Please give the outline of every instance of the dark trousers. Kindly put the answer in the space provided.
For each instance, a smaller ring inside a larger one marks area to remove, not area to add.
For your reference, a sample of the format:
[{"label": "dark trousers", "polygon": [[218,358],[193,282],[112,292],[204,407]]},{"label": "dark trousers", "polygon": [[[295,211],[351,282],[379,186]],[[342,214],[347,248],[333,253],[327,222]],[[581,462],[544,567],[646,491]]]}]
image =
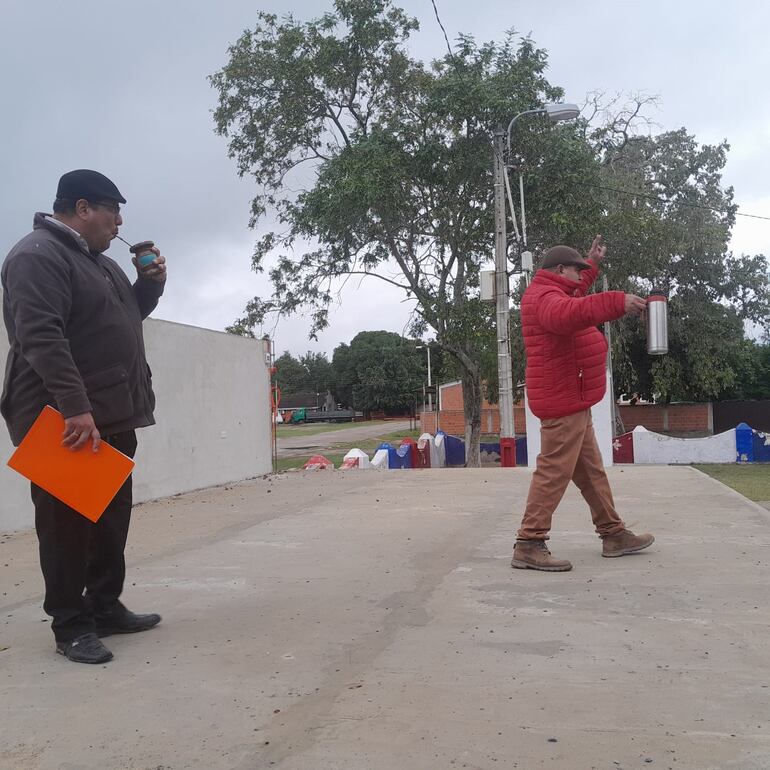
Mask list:
[{"label": "dark trousers", "polygon": [[[52,617],[52,630],[57,641],[69,641],[95,629],[94,614],[107,611],[115,604],[122,592],[125,574],[124,550],[129,527],[132,504],[132,479],[130,475],[98,521],[94,523],[32,483],[31,493],[35,511],[35,522],[39,545],[40,560],[45,586],[44,611]],[[130,457],[134,456],[137,445],[135,432],[131,430],[102,439]]]}]

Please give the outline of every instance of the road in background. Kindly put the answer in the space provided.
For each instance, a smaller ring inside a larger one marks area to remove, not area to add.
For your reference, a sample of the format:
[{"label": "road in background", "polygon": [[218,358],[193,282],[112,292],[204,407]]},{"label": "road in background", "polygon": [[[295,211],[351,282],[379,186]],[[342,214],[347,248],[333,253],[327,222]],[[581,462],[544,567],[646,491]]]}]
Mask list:
[{"label": "road in background", "polygon": [[384,424],[380,422],[372,424],[363,423],[359,424],[353,423],[353,427],[308,435],[286,436],[278,436],[278,458],[299,456],[313,454],[340,444],[349,444],[349,448],[353,448],[357,442],[387,434],[402,431],[407,432],[410,428],[410,420],[391,420]]}]

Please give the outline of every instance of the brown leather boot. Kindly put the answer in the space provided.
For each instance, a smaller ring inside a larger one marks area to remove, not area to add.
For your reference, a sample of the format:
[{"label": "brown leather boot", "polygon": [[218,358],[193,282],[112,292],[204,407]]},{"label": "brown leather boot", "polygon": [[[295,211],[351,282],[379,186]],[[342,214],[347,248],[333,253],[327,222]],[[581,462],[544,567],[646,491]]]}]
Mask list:
[{"label": "brown leather boot", "polygon": [[516,540],[511,566],[515,568],[548,571],[568,571],[572,569],[572,564],[567,560],[554,559],[543,540]]},{"label": "brown leather boot", "polygon": [[619,534],[603,537],[602,556],[607,557],[617,557],[643,550],[653,544],[654,540],[653,535],[649,534],[636,535],[632,532],[628,530],[623,530]]}]

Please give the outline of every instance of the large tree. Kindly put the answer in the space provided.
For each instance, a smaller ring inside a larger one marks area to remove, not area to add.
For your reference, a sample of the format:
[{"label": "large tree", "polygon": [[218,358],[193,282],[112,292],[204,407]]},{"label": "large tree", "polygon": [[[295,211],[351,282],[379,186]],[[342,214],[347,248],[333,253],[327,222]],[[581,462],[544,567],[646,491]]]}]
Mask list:
[{"label": "large tree", "polygon": [[[551,132],[536,152],[523,151],[520,162],[524,175],[531,248],[536,252],[558,241],[576,245],[590,243],[591,232],[603,232],[611,254],[603,266],[608,287],[645,295],[657,287],[669,295],[669,354],[656,358],[647,355],[645,324],[632,317],[613,325],[613,368],[616,390],[669,400],[709,400],[752,389],[742,385],[756,373],[758,356],[745,332],[747,323],[767,327],[770,322],[770,286],[767,261],[763,255],[734,255],[728,246],[737,211],[731,188],[723,188],[722,175],[729,147],[726,142],[716,145],[701,145],[684,129],[653,134],[648,113],[655,100],[637,97],[625,105],[616,99],[603,104],[597,96],[588,102],[582,120],[574,124],[574,132]],[[523,377],[523,353],[516,313],[512,314],[515,377]],[[575,163],[575,159],[588,152],[596,163]],[[556,199],[570,202],[566,209],[559,209]]]},{"label": "large tree", "polygon": [[745,340],[741,347],[741,362],[743,367],[739,369],[736,384],[723,394],[724,399],[770,400],[770,344],[764,344],[751,340]]},{"label": "large tree", "polygon": [[412,411],[416,403],[422,400],[421,390],[425,380],[424,356],[420,355],[414,342],[403,339],[400,335],[386,331],[368,331],[357,334],[349,344],[342,344],[335,349],[332,360],[338,398],[356,409],[366,412],[381,411],[392,414]]},{"label": "large tree", "polygon": [[655,135],[629,132],[629,125],[644,105],[640,101],[587,137],[600,158],[606,225],[614,255],[606,267],[610,286],[645,295],[655,287],[664,290],[669,296],[670,343],[668,355],[654,358],[647,355],[644,324],[629,319],[618,325],[614,349],[615,380],[621,390],[669,400],[705,400],[721,398],[740,385],[751,351],[744,329],[749,322],[767,325],[770,321],[770,286],[767,261],[763,255],[734,255],[728,247],[737,212],[732,188],[723,188],[722,175],[729,148],[726,142],[715,145],[701,145],[684,128]]},{"label": "large tree", "polygon": [[284,395],[315,392],[325,396],[327,391],[333,390],[334,384],[334,376],[331,365],[324,353],[314,353],[310,351],[296,359],[287,351],[277,358],[275,363],[276,367],[275,380]]},{"label": "large tree", "polygon": [[307,371],[298,360],[287,351],[285,352],[275,360],[275,382],[283,394],[290,395],[302,392],[308,390],[307,385]]},{"label": "large tree", "polygon": [[[326,326],[328,308],[341,278],[354,274],[396,285],[417,303],[412,331],[418,337],[432,329],[437,343],[456,360],[463,380],[466,421],[470,427],[469,464],[478,464],[481,380],[477,338],[488,334],[493,316],[478,302],[478,267],[493,255],[493,199],[491,138],[494,129],[517,113],[563,96],[545,77],[546,55],[530,41],[509,34],[501,44],[479,44],[463,36],[453,54],[427,67],[407,54],[406,41],[418,24],[386,0],[336,0],[333,12],[307,23],[260,13],[256,29],[245,32],[229,51],[229,63],[211,79],[220,96],[215,116],[217,130],[229,138],[229,148],[241,175],[252,174],[261,188],[251,205],[254,226],[269,212],[277,227],[260,238],[253,257],[254,270],[263,270],[268,253],[274,256],[272,304],[277,299],[284,313],[309,305],[313,309],[311,333]],[[254,298],[239,325],[248,329],[276,306]],[[576,153],[574,173],[592,157]],[[532,149],[546,134],[535,130],[528,141]],[[568,214],[556,201],[554,216]]]},{"label": "large tree", "polygon": [[[329,305],[346,276],[359,275],[399,287],[416,304],[411,333],[419,338],[432,330],[437,344],[453,359],[464,386],[464,409],[469,432],[469,465],[478,463],[481,386],[486,373],[494,381],[494,314],[478,300],[479,269],[493,254],[494,221],[491,138],[495,129],[519,113],[563,97],[545,78],[547,55],[530,40],[507,34],[501,43],[480,44],[462,35],[452,53],[428,66],[409,56],[405,43],[418,24],[387,0],[336,0],[333,11],[309,22],[259,13],[257,25],[229,48],[229,62],[210,79],[220,98],[215,118],[217,132],[227,137],[240,174],[253,176],[259,187],[252,204],[252,226],[274,225],[259,238],[252,260],[255,271],[269,270],[272,286],[270,302],[253,299],[232,329],[245,331],[260,323],[266,312],[312,309],[310,335],[327,326]],[[608,263],[611,288],[642,290],[662,281],[672,295],[672,317],[682,318],[682,335],[672,322],[672,356],[652,363],[644,357],[640,329],[625,323],[616,337],[616,354],[622,385],[674,397],[676,381],[698,384],[691,393],[711,393],[735,379],[726,355],[733,350],[729,340],[743,339],[742,322],[767,311],[766,264],[763,257],[731,258],[725,247],[735,213],[730,193],[719,186],[726,146],[701,147],[684,131],[653,137],[635,130],[639,112],[624,112],[551,128],[536,118],[516,127],[512,165],[524,173],[531,250],[558,242],[587,247],[596,232],[605,232],[614,258]],[[703,330],[704,316],[722,352],[710,354]],[[512,249],[513,268],[520,249]],[[705,204],[724,213],[695,207]],[[632,196],[608,188],[631,190]]]}]

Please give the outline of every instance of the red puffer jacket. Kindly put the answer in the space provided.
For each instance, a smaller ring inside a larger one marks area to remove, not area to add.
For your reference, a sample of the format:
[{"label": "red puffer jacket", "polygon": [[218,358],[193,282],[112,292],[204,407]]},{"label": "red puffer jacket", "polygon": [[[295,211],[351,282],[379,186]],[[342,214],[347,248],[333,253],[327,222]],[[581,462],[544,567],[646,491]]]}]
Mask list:
[{"label": "red puffer jacket", "polygon": [[527,357],[526,376],[527,398],[532,412],[541,419],[561,417],[587,409],[602,400],[606,390],[606,363],[607,345],[604,335],[596,328],[598,324],[623,317],[625,296],[620,290],[584,296],[598,275],[598,265],[591,260],[592,268],[583,271],[579,284],[545,270],[538,271],[523,296],[521,310],[523,335]]}]

